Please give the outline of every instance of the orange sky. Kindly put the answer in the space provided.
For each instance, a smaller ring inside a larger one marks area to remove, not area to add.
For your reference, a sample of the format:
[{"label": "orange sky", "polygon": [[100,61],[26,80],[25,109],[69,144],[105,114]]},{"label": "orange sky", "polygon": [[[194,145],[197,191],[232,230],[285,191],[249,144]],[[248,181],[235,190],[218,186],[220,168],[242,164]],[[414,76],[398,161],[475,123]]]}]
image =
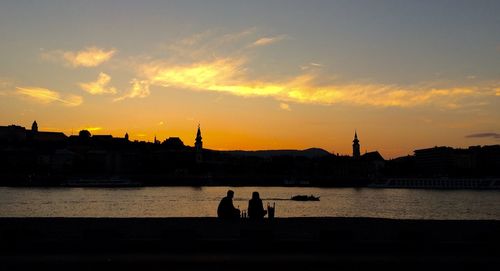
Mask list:
[{"label": "orange sky", "polygon": [[197,125],[201,124],[205,147],[215,149],[300,149],[315,147],[342,154],[350,154],[354,130],[358,131],[362,151],[379,150],[386,159],[411,154],[415,149],[443,145],[458,147],[499,143],[500,135],[500,46],[497,33],[500,26],[497,17],[498,3],[457,3],[451,6],[442,1],[394,6],[392,2],[364,3],[339,3],[331,1],[299,2],[239,3],[211,2],[188,0],[165,3],[113,1],[58,4],[50,1],[42,3],[0,3],[0,32],[3,38],[0,51],[0,125],[18,124],[28,128],[36,118],[41,130],[62,131],[68,135],[87,128],[94,134],[130,135],[133,140],[153,141],[155,134],[159,140],[178,135],[187,145],[193,145]]}]

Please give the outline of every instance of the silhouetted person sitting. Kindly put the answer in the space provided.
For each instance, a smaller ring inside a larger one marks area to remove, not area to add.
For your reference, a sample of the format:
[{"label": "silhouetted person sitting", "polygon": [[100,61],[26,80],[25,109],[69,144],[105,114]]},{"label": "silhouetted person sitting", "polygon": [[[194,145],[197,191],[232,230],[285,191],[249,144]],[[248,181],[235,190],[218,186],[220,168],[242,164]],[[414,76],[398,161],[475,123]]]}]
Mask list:
[{"label": "silhouetted person sitting", "polygon": [[262,200],[261,200],[258,192],[253,192],[252,195],[252,199],[249,200],[248,211],[249,220],[250,219],[258,220],[263,218],[267,213],[267,212],[268,211],[264,210]]},{"label": "silhouetted person sitting", "polygon": [[234,192],[232,190],[228,190],[227,192],[227,196],[223,198],[219,204],[217,211],[217,213],[219,218],[230,219],[236,219],[240,217],[240,210],[234,207],[233,202],[232,200],[234,196]]}]

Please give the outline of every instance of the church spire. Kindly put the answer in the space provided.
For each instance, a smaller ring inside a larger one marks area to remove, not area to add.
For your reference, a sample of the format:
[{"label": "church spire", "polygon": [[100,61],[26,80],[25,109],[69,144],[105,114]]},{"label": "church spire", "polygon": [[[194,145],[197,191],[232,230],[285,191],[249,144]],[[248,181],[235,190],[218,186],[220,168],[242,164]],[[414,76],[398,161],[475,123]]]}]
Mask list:
[{"label": "church spire", "polygon": [[38,132],[38,126],[36,120],[32,123],[31,131],[34,132]]},{"label": "church spire", "polygon": [[353,143],[353,157],[355,158],[359,158],[360,156],[360,146],[359,141],[357,136],[357,132],[355,129],[355,133]]},{"label": "church spire", "polygon": [[202,161],[202,154],[203,146],[201,133],[200,124],[198,124],[198,128],[196,137],[195,142],[196,162],[197,161],[198,163]]},{"label": "church spire", "polygon": [[198,124],[198,128],[196,137],[195,142],[195,147],[197,143],[202,144],[202,139],[200,127],[200,124]]}]

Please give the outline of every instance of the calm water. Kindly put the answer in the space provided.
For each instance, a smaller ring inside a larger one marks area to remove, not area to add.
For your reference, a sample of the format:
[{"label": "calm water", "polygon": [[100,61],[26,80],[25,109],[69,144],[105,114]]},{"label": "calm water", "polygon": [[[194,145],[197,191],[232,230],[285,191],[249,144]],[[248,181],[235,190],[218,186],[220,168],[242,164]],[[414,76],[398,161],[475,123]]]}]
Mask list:
[{"label": "calm water", "polygon": [[[329,188],[263,187],[234,187],[235,195],[234,205],[246,210],[252,191],[259,191],[265,205],[276,203],[276,217],[305,217],[309,216],[326,217],[373,217],[423,219],[489,219],[500,220],[500,191],[448,190],[377,189]],[[218,203],[229,187],[204,187],[200,188],[182,187],[111,188],[12,188],[0,187],[0,216],[10,216],[21,217],[32,216],[55,217],[208,217],[215,216]],[[287,200],[292,196],[299,194],[321,196],[321,202],[300,202]]]}]

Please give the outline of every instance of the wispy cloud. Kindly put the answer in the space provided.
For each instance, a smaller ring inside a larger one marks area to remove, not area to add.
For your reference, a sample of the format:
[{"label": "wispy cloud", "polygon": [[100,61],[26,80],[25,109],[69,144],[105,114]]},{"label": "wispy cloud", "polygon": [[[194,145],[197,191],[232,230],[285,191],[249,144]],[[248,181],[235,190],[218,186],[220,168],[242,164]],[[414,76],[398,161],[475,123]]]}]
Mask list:
[{"label": "wispy cloud", "polygon": [[220,42],[223,43],[230,43],[237,42],[256,33],[257,28],[255,27],[250,27],[252,28],[245,29],[239,32],[225,34],[220,38]]},{"label": "wispy cloud", "polygon": [[279,36],[269,37],[264,37],[260,38],[254,42],[253,42],[252,46],[264,46],[269,45],[283,40],[288,37],[285,35],[277,35]]},{"label": "wispy cloud", "polygon": [[310,62],[312,63],[310,63],[306,65],[300,66],[301,70],[308,70],[314,68],[318,68],[316,69],[323,68],[323,65],[318,63]]},{"label": "wispy cloud", "polygon": [[9,92],[10,90],[11,92],[13,85],[14,85],[12,81],[6,78],[4,78],[0,77],[0,96],[7,96]]},{"label": "wispy cloud", "polygon": [[119,101],[123,100],[127,98],[144,98],[149,96],[150,95],[150,91],[149,86],[150,88],[150,82],[147,80],[140,80],[135,78],[130,81],[131,87],[131,89],[121,97],[114,99],[114,101]]},{"label": "wispy cloud", "polygon": [[467,135],[466,138],[487,138],[500,139],[500,134],[498,133],[491,132],[487,132],[485,133],[479,133]]},{"label": "wispy cloud", "polygon": [[93,95],[110,94],[115,94],[117,91],[115,87],[108,86],[109,82],[111,81],[111,77],[105,73],[101,72],[98,76],[97,80],[93,82],[85,83],[79,83],[80,88],[89,93]]},{"label": "wispy cloud", "polygon": [[110,49],[108,50],[96,47],[88,47],[84,49],[79,51],[69,51],[57,50],[45,52],[41,54],[42,59],[55,62],[63,62],[67,65],[74,68],[79,67],[95,67],[100,65],[105,62],[109,61],[117,51],[116,49]]},{"label": "wispy cloud", "polygon": [[218,92],[245,97],[271,97],[285,104],[296,103],[303,103],[327,105],[340,104],[381,107],[403,107],[434,106],[441,110],[451,110],[466,107],[478,107],[489,103],[489,97],[500,94],[499,82],[484,83],[473,80],[467,85],[460,85],[429,83],[422,83],[403,85],[352,80],[340,82],[336,76],[327,75],[321,70],[323,64],[311,61],[299,73],[278,79],[250,77],[248,71],[255,53],[248,45],[263,46],[285,39],[286,35],[261,38],[249,43],[248,39],[255,34],[256,29],[248,29],[243,31],[221,35],[215,30],[206,31],[178,41],[166,47],[169,52],[169,57],[164,59],[154,59],[147,57],[136,59],[132,66],[135,70],[135,78],[130,82],[131,86],[130,90],[114,101],[118,101],[128,98],[142,98],[150,96],[150,86],[157,86],[196,91]]},{"label": "wispy cloud", "polygon": [[407,86],[392,84],[364,83],[359,82],[318,84],[321,79],[316,74],[306,73],[275,82],[252,79],[248,79],[245,74],[247,59],[242,58],[220,58],[209,61],[198,62],[186,65],[174,65],[168,62],[156,61],[144,65],[140,68],[142,77],[152,85],[203,91],[222,92],[245,97],[258,96],[272,97],[283,102],[309,103],[326,105],[343,103],[344,104],[363,105],[383,107],[412,107],[426,105],[432,105],[448,109],[455,109],[472,103],[478,105],[477,99],[483,99],[488,96],[495,95],[495,90],[489,86],[463,86],[439,87],[429,84],[411,85]]},{"label": "wispy cloud", "polygon": [[11,80],[4,78],[0,77],[0,89],[8,89],[6,88],[12,87],[13,83]]},{"label": "wispy cloud", "polygon": [[86,130],[90,132],[92,132],[99,131],[103,129],[102,127],[96,127],[92,126],[90,127],[86,127],[78,129],[81,130]]},{"label": "wispy cloud", "polygon": [[66,106],[77,106],[83,103],[83,98],[80,96],[69,94],[62,96],[59,92],[51,90],[45,88],[33,87],[16,87],[16,93],[23,96],[31,99],[38,102],[46,104],[57,102],[62,104]]},{"label": "wispy cloud", "polygon": [[248,38],[249,40],[256,31],[256,27],[252,27],[238,32],[224,33],[221,34],[220,30],[213,29],[204,31],[176,41],[164,46],[170,55],[170,59],[178,62],[210,59],[214,56],[220,54],[228,55],[229,54],[240,54],[243,50],[248,49],[246,45],[249,43]]},{"label": "wispy cloud", "polygon": [[285,103],[280,103],[280,105],[279,105],[281,109],[287,111],[291,111],[291,106],[290,108],[289,104]]}]

